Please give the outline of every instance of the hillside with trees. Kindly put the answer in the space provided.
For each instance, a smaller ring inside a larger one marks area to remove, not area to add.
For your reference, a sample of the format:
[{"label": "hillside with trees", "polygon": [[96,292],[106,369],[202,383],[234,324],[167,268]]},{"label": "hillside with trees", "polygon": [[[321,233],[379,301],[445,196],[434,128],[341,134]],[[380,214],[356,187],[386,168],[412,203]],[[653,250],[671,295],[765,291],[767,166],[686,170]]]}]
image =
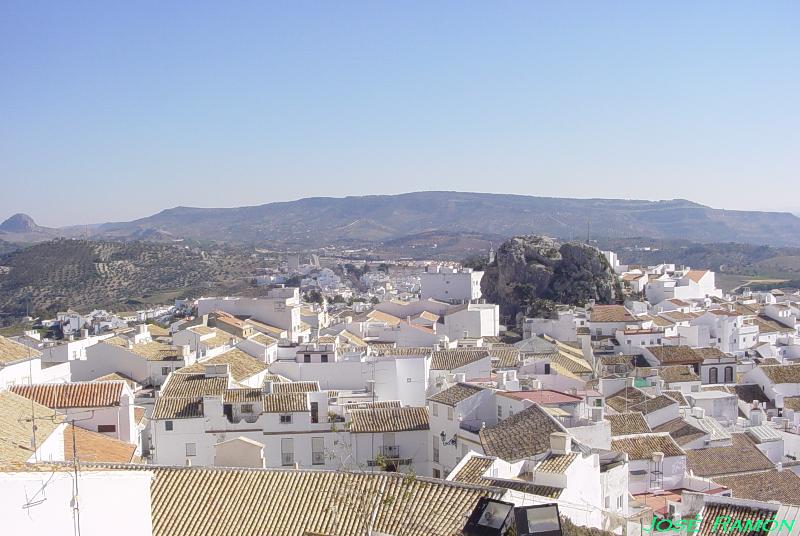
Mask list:
[{"label": "hillside with trees", "polygon": [[260,266],[249,250],[230,248],[208,251],[182,246],[135,242],[114,242],[59,239],[22,249],[0,256],[0,310],[8,317],[22,316],[28,313],[49,315],[68,308],[83,310],[90,308],[133,308],[146,303],[168,303],[176,298],[223,291],[229,292],[250,286],[250,280]]}]

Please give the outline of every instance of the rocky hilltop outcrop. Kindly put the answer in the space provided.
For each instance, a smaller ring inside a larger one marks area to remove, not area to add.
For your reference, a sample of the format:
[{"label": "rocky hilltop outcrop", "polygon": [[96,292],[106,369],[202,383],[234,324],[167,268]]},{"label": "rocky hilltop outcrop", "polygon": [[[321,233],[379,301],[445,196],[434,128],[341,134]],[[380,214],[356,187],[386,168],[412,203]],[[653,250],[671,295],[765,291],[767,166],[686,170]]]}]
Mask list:
[{"label": "rocky hilltop outcrop", "polygon": [[543,314],[557,303],[583,306],[591,300],[603,304],[613,303],[622,295],[618,280],[602,253],[596,247],[576,242],[560,243],[547,237],[527,235],[513,237],[502,244],[497,250],[495,261],[487,267],[481,284],[483,296],[487,301],[500,304],[501,314],[514,317],[519,314]]},{"label": "rocky hilltop outcrop", "polygon": [[0,224],[0,231],[3,231],[13,233],[23,233],[36,231],[40,228],[29,215],[21,213],[17,213],[7,219]]}]

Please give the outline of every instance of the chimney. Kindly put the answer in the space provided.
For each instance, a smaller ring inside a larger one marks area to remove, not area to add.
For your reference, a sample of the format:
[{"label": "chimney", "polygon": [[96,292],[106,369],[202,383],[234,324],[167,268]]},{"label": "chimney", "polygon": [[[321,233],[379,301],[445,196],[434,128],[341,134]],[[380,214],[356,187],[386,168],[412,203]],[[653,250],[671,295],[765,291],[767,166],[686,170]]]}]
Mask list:
[{"label": "chimney", "polygon": [[663,462],[664,456],[665,456],[663,452],[659,452],[657,451],[652,453],[652,461],[657,464],[659,464]]},{"label": "chimney", "polygon": [[191,459],[187,457],[185,461],[185,466],[187,467],[191,467],[192,464]]},{"label": "chimney", "polygon": [[565,455],[571,452],[571,437],[567,434],[563,432],[554,432],[550,434],[550,449],[554,455]]},{"label": "chimney", "polygon": [[89,330],[85,328],[82,328],[81,331],[81,338],[85,339],[89,337]]},{"label": "chimney", "polygon": [[695,418],[702,419],[705,417],[705,412],[704,408],[698,407],[693,407],[692,410],[692,414]]},{"label": "chimney", "polygon": [[191,351],[190,349],[190,345],[186,344],[179,346],[180,350],[180,356],[184,358],[189,357]]}]

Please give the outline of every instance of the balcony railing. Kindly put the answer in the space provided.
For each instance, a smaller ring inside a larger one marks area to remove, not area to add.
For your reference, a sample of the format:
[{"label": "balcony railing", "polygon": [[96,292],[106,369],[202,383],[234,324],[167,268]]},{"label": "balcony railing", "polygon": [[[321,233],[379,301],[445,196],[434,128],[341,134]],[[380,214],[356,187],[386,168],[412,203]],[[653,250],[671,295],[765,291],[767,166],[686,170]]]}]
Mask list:
[{"label": "balcony railing", "polygon": [[380,449],[380,454],[385,458],[400,458],[400,453],[399,446],[382,446]]}]

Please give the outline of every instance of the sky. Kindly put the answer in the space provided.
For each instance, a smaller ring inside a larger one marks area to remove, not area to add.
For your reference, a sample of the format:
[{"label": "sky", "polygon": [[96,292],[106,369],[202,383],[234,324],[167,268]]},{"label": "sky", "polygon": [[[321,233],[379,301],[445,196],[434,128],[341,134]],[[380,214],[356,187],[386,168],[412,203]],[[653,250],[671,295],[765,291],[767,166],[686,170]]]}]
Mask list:
[{"label": "sky", "polygon": [[172,0],[168,2],[51,2],[6,0],[0,5],[0,219],[24,211],[46,226],[129,220],[175,206],[242,206],[314,196],[339,196],[433,190],[477,191],[547,196],[658,199],[683,198],[726,209],[800,210],[800,1],[652,2],[446,2],[213,2]]}]

